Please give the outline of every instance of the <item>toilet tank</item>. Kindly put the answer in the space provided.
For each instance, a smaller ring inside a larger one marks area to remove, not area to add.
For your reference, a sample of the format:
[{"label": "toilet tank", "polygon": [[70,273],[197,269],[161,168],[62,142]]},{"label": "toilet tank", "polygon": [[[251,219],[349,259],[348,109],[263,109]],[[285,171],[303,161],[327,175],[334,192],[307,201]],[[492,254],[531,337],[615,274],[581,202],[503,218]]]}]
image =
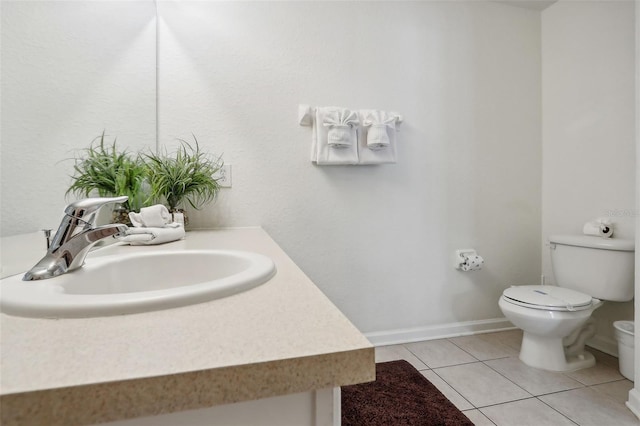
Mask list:
[{"label": "toilet tank", "polygon": [[563,287],[579,291],[603,300],[622,302],[632,300],[634,296],[634,257],[635,245],[633,240],[606,238],[596,236],[576,235],[556,235],[549,237],[552,266],[557,285]]}]

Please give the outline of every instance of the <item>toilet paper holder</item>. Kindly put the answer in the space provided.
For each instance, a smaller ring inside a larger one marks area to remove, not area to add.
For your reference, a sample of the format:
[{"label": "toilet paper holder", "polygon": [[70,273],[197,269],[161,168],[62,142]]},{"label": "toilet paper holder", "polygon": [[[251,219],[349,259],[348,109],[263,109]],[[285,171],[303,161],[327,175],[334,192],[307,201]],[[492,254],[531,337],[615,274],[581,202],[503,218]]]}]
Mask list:
[{"label": "toilet paper holder", "polygon": [[467,271],[480,270],[484,263],[484,259],[480,256],[477,253],[474,249],[460,249],[455,251],[454,262],[454,268],[463,271]]}]

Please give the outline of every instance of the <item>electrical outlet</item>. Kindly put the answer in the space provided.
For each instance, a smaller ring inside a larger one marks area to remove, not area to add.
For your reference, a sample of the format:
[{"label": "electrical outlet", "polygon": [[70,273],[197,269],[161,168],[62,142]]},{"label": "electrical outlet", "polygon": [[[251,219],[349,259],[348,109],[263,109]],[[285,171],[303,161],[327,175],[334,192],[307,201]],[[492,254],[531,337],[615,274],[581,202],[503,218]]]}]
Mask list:
[{"label": "electrical outlet", "polygon": [[224,188],[229,188],[232,186],[232,182],[231,165],[229,164],[224,164],[222,168],[220,169],[215,177],[219,185]]}]

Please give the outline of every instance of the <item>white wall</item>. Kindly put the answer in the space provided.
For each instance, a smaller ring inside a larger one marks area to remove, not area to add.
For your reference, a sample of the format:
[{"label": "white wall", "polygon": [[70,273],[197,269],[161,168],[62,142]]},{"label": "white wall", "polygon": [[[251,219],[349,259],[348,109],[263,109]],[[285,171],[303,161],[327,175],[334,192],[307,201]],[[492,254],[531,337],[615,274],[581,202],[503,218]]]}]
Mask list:
[{"label": "white wall", "polygon": [[111,143],[118,136],[118,146],[135,150],[147,146],[155,149],[155,9],[152,1],[3,1],[1,5],[2,20],[1,53],[1,102],[2,112],[0,130],[1,151],[0,168],[2,185],[1,189],[0,234],[4,236],[33,232],[46,227],[56,229],[60,221],[65,203],[64,194],[71,182],[69,178],[73,171],[72,157],[105,130]]},{"label": "white wall", "polygon": [[[502,317],[495,301],[507,285],[536,283],[541,269],[552,279],[545,246],[540,250],[540,238],[556,232],[578,232],[583,221],[614,211],[618,236],[633,238],[633,179],[632,78],[628,34],[632,34],[630,2],[561,2],[544,11],[542,35],[539,12],[489,2],[216,3],[160,1],[160,138],[168,145],[195,132],[204,148],[222,154],[233,167],[233,188],[224,191],[216,204],[200,212],[191,212],[192,222],[200,227],[262,224],[335,303],[366,333]],[[155,125],[155,77],[154,12],[151,2],[2,2],[1,234],[12,235],[57,226],[72,165],[63,161],[105,129],[131,149],[153,145]],[[390,109],[404,113],[398,164],[375,167],[317,167],[308,162],[310,130],[296,125],[297,103]],[[484,271],[470,275],[454,271],[450,265],[453,249],[473,246],[488,260]],[[607,305],[597,311],[608,339],[612,319],[632,317],[632,303]],[[540,145],[541,127],[544,131],[544,169]]]},{"label": "white wall", "polygon": [[[630,1],[561,1],[542,11],[542,138],[543,142],[542,235],[545,242],[551,234],[581,233],[583,224],[597,217],[610,216],[616,224],[613,237],[633,239],[635,234],[634,216],[635,212],[635,158],[634,125],[636,115],[634,101],[634,3]],[[591,343],[611,351],[616,349],[612,321],[620,319],[633,319],[633,302],[622,303],[608,302],[593,314],[597,321],[598,337]],[[553,282],[548,246],[542,245],[543,273]]]},{"label": "white wall", "polygon": [[[508,285],[538,283],[540,271],[541,163],[540,134],[540,13],[490,2],[262,2],[159,2],[159,134],[161,143],[172,145],[175,137],[189,138],[192,131],[206,150],[224,154],[225,161],[233,165],[233,188],[224,191],[215,205],[191,214],[192,224],[203,227],[262,225],[335,304],[365,333],[502,317],[496,301]],[[298,103],[393,110],[404,114],[397,164],[365,167],[318,167],[309,162],[310,129],[296,125]],[[485,271],[462,274],[451,267],[454,249],[473,247],[486,259]]]}]

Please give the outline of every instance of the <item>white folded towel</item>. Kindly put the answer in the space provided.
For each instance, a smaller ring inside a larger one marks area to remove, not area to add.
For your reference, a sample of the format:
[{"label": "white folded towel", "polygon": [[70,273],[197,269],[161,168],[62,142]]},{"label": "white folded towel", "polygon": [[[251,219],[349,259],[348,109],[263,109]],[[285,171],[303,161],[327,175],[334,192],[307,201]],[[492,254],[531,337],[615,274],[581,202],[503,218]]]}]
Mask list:
[{"label": "white folded towel", "polygon": [[367,129],[366,136],[366,143],[368,148],[374,150],[384,149],[390,145],[389,130],[395,131],[396,116],[385,111],[373,110],[368,112],[364,115],[362,123],[363,127]]},{"label": "white folded towel", "polygon": [[173,224],[168,224],[163,227],[130,227],[124,237],[117,237],[119,241],[127,243],[131,245],[157,245],[182,239],[185,235],[185,231],[183,226],[174,222]]},{"label": "white folded towel", "polygon": [[359,110],[359,116],[362,124],[359,129],[358,146],[358,152],[359,164],[375,164],[396,163],[396,134],[398,127],[402,121],[402,117],[398,113],[375,110]]},{"label": "white folded towel", "polygon": [[141,208],[140,213],[130,212],[129,217],[134,227],[163,227],[172,222],[172,217],[167,208],[163,204],[158,204],[149,207]]},{"label": "white folded towel", "polygon": [[[333,165],[358,164],[357,128],[359,122],[355,113],[340,107],[317,107],[315,113],[315,118],[313,121],[313,135],[311,153],[311,161],[315,162],[319,165]],[[331,131],[331,138],[329,135]]]},{"label": "white folded towel", "polygon": [[611,219],[607,218],[598,218],[593,221],[587,223],[583,227],[583,233],[586,235],[590,235],[599,236],[605,238],[609,238],[613,236],[613,223]]},{"label": "white folded towel", "polygon": [[356,113],[344,108],[334,108],[332,109],[326,109],[324,112],[322,124],[328,129],[327,142],[330,147],[337,148],[347,148],[355,144],[355,139],[354,134],[352,131],[359,123],[358,115]]}]

